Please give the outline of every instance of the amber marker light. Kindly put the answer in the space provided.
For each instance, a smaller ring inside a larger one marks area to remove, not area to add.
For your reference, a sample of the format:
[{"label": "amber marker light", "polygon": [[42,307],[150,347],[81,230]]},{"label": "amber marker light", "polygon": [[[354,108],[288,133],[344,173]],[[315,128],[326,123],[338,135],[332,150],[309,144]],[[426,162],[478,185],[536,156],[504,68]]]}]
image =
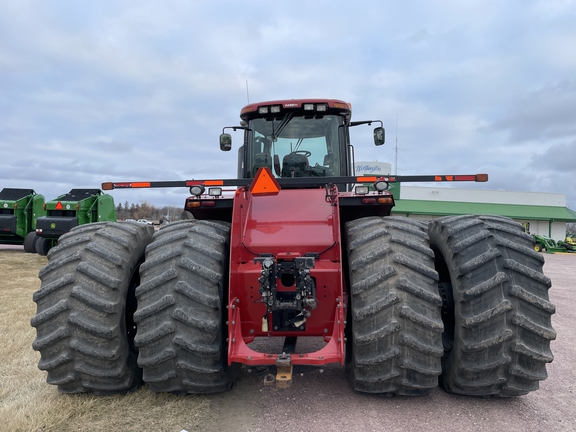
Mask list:
[{"label": "amber marker light", "polygon": [[391,197],[379,197],[377,200],[378,203],[381,204],[392,204],[393,202],[393,198]]}]

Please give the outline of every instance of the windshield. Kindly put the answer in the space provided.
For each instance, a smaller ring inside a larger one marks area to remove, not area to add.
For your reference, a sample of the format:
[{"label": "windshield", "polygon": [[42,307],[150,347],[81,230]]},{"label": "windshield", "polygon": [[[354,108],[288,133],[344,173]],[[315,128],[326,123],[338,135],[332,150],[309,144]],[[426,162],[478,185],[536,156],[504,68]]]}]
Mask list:
[{"label": "windshield", "polygon": [[325,115],[325,116],[310,118],[300,117],[268,119],[254,119],[250,121],[248,166],[250,167],[249,177],[253,177],[260,167],[269,167],[276,177],[337,176],[341,176],[340,165],[339,127],[342,121],[341,117],[336,115]]}]

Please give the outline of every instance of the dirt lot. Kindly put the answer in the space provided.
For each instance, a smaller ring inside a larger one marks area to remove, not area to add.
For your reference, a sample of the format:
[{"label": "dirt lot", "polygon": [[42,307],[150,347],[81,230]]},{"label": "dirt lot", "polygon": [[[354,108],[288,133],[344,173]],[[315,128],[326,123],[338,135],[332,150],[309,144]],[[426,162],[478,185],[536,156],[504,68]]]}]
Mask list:
[{"label": "dirt lot", "polygon": [[36,311],[31,294],[39,288],[38,271],[47,262],[46,258],[24,253],[21,248],[0,247],[0,402],[1,429],[31,431],[107,431],[111,430],[156,431],[227,431],[297,431],[320,430],[343,431],[409,431],[414,430],[437,431],[576,431],[576,400],[575,396],[576,370],[573,366],[576,350],[576,299],[572,292],[575,288],[576,255],[546,255],[545,273],[554,281],[549,296],[558,309],[552,320],[558,336],[551,346],[556,359],[548,368],[549,378],[541,383],[540,390],[519,398],[507,399],[486,399],[448,395],[439,387],[430,396],[413,398],[401,397],[385,398],[355,394],[350,390],[340,367],[327,367],[323,374],[317,371],[295,376],[293,387],[283,390],[264,386],[261,377],[245,371],[231,392],[209,396],[180,396],[156,394],[144,387],[128,396],[98,397],[83,395],[68,396],[58,394],[56,388],[45,383],[46,375],[36,367],[40,355],[30,348],[36,334],[29,321]]}]

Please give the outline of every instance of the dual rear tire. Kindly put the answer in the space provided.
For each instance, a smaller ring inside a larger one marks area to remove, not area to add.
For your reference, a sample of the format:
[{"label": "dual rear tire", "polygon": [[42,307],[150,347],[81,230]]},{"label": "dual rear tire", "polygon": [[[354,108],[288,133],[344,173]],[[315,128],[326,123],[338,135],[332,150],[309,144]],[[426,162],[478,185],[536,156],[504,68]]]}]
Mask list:
[{"label": "dual rear tire", "polygon": [[47,382],[58,386],[59,391],[65,393],[91,392],[95,394],[121,393],[135,389],[142,383],[142,375],[153,390],[181,393],[212,393],[230,389],[234,378],[233,369],[227,367],[227,356],[223,323],[223,306],[225,299],[229,224],[220,222],[186,221],[171,224],[155,234],[152,226],[129,223],[97,223],[78,226],[60,238],[58,245],[48,252],[48,264],[40,272],[41,288],[33,295],[38,310],[31,323],[38,333],[32,347],[42,355],[38,367],[48,372]]},{"label": "dual rear tire", "polygon": [[[549,279],[542,274],[543,257],[533,250],[532,239],[520,225],[506,218],[486,216],[443,217],[428,224],[401,217],[368,217],[346,224],[350,291],[348,313],[346,370],[355,391],[388,395],[417,395],[430,393],[440,382],[448,392],[470,395],[519,396],[538,388],[539,381],[546,378],[546,364],[553,360],[549,342],[556,337],[550,321],[555,309],[548,299]],[[41,287],[34,295],[38,313],[30,321],[38,332],[32,348],[41,352],[39,368],[48,372],[47,381],[66,393],[91,392],[99,395],[136,389],[143,379],[156,391],[183,393],[211,393],[229,390],[238,371],[227,366],[225,315],[230,224],[220,222],[194,220],[171,224],[154,234],[151,226],[126,223],[98,223],[79,226],[60,238],[59,244],[48,252],[48,265],[40,271]]]},{"label": "dual rear tire", "polygon": [[547,377],[545,365],[553,360],[549,342],[556,336],[551,324],[551,316],[556,310],[547,297],[551,282],[542,272],[543,256],[533,250],[532,236],[525,234],[522,226],[508,218],[489,216],[458,216],[441,218],[427,224],[396,217],[364,218],[347,224],[351,292],[348,339],[352,349],[348,359],[348,369],[351,385],[356,391],[392,394],[426,394],[435,386],[439,375],[441,384],[448,392],[467,395],[508,397],[523,395],[538,388],[539,382]]}]

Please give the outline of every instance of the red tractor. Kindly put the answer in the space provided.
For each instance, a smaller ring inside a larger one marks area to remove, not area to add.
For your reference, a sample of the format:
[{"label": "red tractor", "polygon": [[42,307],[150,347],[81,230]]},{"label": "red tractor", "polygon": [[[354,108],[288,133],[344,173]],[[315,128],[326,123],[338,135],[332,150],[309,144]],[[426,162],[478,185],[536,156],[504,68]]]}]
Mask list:
[{"label": "red tractor", "polygon": [[[550,280],[542,273],[543,257],[533,249],[533,241],[520,224],[504,217],[474,216],[443,217],[430,222],[389,215],[395,201],[388,188],[390,182],[431,181],[487,181],[487,175],[354,177],[354,150],[350,142],[349,129],[363,124],[380,123],[374,130],[374,144],[384,144],[384,130],[379,121],[351,121],[351,104],[332,99],[278,100],[248,105],[241,110],[241,124],[230,129],[244,131],[243,145],[238,150],[238,179],[104,183],[102,189],[184,186],[191,190],[184,207],[195,219],[168,224],[155,233],[152,227],[134,223],[96,223],[74,228],[48,253],[49,264],[40,271],[41,287],[34,295],[38,310],[31,323],[38,331],[33,347],[41,352],[40,369],[48,371],[47,381],[66,393],[83,392],[102,394],[132,390],[143,381],[156,391],[183,393],[209,393],[229,390],[241,366],[276,369],[276,384],[289,386],[294,366],[322,367],[333,362],[345,366],[353,390],[368,393],[410,395],[427,394],[440,383],[448,392],[471,395],[517,396],[533,391],[546,376],[546,364],[553,360],[549,342],[556,337],[550,321],[555,309],[548,299]],[[226,152],[232,148],[231,134],[222,133],[219,146]]]}]

